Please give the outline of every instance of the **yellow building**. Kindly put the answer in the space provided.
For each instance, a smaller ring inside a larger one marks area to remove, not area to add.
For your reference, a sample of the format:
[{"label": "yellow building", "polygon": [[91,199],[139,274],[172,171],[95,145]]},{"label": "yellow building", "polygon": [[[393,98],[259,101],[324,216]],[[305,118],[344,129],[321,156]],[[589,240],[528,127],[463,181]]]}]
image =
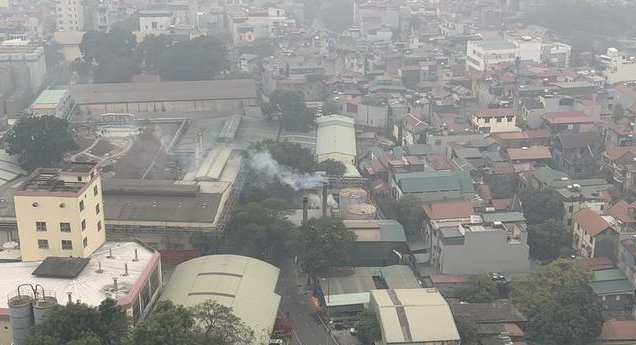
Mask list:
[{"label": "yellow building", "polygon": [[18,189],[14,195],[16,218],[21,252],[23,261],[41,261],[48,257],[88,257],[105,242],[104,217],[100,175],[94,163],[71,162],[61,169],[37,169]]}]

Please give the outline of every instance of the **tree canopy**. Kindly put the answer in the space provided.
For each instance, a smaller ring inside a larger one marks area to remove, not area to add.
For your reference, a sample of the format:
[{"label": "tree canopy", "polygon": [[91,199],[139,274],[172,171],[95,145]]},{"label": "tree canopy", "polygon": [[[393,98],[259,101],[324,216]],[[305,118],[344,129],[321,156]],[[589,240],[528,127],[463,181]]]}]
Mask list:
[{"label": "tree canopy", "polygon": [[423,219],[421,206],[423,202],[414,195],[408,194],[401,198],[397,203],[396,209],[395,209],[397,221],[404,227],[405,232],[410,234],[419,232],[421,231]]},{"label": "tree canopy", "polygon": [[128,345],[128,321],[125,312],[111,299],[106,299],[97,307],[91,307],[85,304],[73,303],[55,306],[43,323],[35,326],[26,341],[26,345]]},{"label": "tree canopy", "polygon": [[27,169],[31,170],[38,167],[47,167],[60,161],[67,152],[77,148],[68,121],[52,116],[37,116],[23,118],[16,123],[10,130],[4,139],[7,146],[7,150],[10,155],[20,155],[20,164]]},{"label": "tree canopy", "polygon": [[147,35],[139,45],[140,50],[143,63],[146,67],[152,69],[157,67],[157,63],[160,57],[165,56],[168,52],[172,46],[173,40],[169,36],[165,35]]},{"label": "tree canopy", "polygon": [[592,277],[592,273],[584,266],[575,260],[567,259],[558,259],[548,264],[540,267],[528,275],[526,280],[513,281],[510,297],[511,302],[522,312],[528,316],[533,315],[537,310],[542,305],[562,290],[567,290],[573,287],[586,286]]},{"label": "tree canopy", "polygon": [[479,340],[478,327],[477,323],[473,320],[464,316],[458,315],[453,317],[461,340],[461,344],[468,345],[474,345],[479,344]]},{"label": "tree canopy", "polygon": [[318,273],[327,271],[333,264],[346,262],[349,251],[356,239],[356,235],[346,228],[342,220],[335,218],[312,218],[300,227],[297,228],[292,239],[296,252],[302,261],[305,268],[309,273],[315,276]]},{"label": "tree canopy", "polygon": [[563,249],[569,246],[571,237],[571,234],[566,231],[566,229],[561,220],[549,219],[542,223],[528,225],[528,244],[530,248],[530,253],[533,258],[543,261],[550,261],[562,256]]},{"label": "tree canopy", "polygon": [[229,67],[229,62],[227,58],[227,51],[225,45],[219,40],[211,35],[204,37],[198,37],[191,40],[178,42],[168,48],[165,55],[159,56],[157,60],[157,70],[162,80],[175,80],[179,81],[188,80],[206,80],[213,79],[218,76],[221,72]]},{"label": "tree canopy", "polygon": [[374,312],[369,310],[364,310],[359,316],[356,324],[357,336],[360,341],[364,344],[372,344],[376,341],[381,340],[381,334],[380,325]]},{"label": "tree canopy", "polygon": [[304,95],[301,91],[296,91],[282,90],[278,89],[271,93],[269,97],[269,102],[262,105],[261,109],[264,116],[269,119],[279,119],[284,128],[290,130],[307,130],[315,123],[315,113],[306,107]]},{"label": "tree canopy", "polygon": [[457,289],[457,294],[461,301],[472,303],[490,303],[497,299],[499,292],[497,285],[489,276],[483,275],[476,275],[474,276],[470,276],[466,284]]},{"label": "tree canopy", "polygon": [[343,176],[346,172],[347,168],[342,162],[331,159],[327,159],[319,163],[315,166],[315,171],[324,171],[327,176]]},{"label": "tree canopy", "polygon": [[229,248],[236,252],[246,255],[252,256],[263,259],[268,258],[272,250],[277,249],[282,249],[282,245],[289,239],[293,229],[293,225],[286,217],[289,213],[284,209],[285,203],[283,200],[275,199],[266,199],[259,202],[250,202],[245,205],[238,206],[233,212],[232,221],[228,224],[226,232],[226,241]]},{"label": "tree canopy", "polygon": [[530,188],[521,193],[521,198],[524,216],[528,224],[537,224],[542,223],[549,219],[562,220],[565,213],[564,205],[549,191],[540,191]]},{"label": "tree canopy", "polygon": [[95,82],[101,83],[126,82],[130,80],[134,74],[138,73],[140,69],[139,64],[139,59],[136,53],[137,47],[136,37],[129,31],[119,28],[114,28],[107,33],[94,31],[90,31],[85,34],[80,44],[80,48],[82,55],[82,60],[83,67],[75,70],[79,73],[83,73],[87,71],[91,71]]},{"label": "tree canopy", "polygon": [[207,345],[211,344],[220,345],[251,345],[255,343],[254,331],[247,326],[240,318],[233,314],[232,309],[211,301],[207,301],[190,308],[175,305],[169,301],[161,301],[156,306],[153,311],[134,328],[132,334],[132,345]]}]

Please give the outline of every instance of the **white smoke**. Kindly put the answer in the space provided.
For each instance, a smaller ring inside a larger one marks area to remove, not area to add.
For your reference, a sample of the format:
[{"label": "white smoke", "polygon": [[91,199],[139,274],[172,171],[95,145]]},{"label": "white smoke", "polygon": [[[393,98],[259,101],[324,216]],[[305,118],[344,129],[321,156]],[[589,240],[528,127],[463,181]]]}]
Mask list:
[{"label": "white smoke", "polygon": [[333,209],[338,209],[339,207],[338,202],[336,202],[336,201],[332,194],[329,194],[327,200],[329,206]]},{"label": "white smoke", "polygon": [[325,180],[324,175],[317,173],[312,174],[306,173],[301,173],[288,166],[281,165],[274,159],[269,151],[260,151],[258,152],[248,152],[250,165],[253,169],[259,172],[268,178],[279,181],[280,183],[288,185],[296,191],[319,188]]}]

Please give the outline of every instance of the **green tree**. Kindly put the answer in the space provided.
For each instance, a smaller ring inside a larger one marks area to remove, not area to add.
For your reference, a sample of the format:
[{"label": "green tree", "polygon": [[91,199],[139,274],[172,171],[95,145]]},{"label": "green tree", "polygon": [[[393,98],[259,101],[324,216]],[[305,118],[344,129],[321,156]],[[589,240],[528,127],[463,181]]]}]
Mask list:
[{"label": "green tree", "polygon": [[457,289],[457,294],[462,301],[472,303],[490,303],[497,299],[499,292],[497,285],[491,278],[485,275],[475,275],[469,277],[468,281],[462,286]]},{"label": "green tree", "polygon": [[20,161],[21,165],[30,170],[39,167],[46,167],[61,160],[64,155],[71,150],[76,149],[77,147],[70,130],[68,121],[47,115],[38,117],[29,117],[19,120],[15,126],[6,134],[5,141],[10,155],[20,155]]},{"label": "green tree", "polygon": [[563,204],[558,199],[554,197],[553,193],[549,191],[539,191],[533,188],[529,188],[521,193],[521,198],[524,216],[526,219],[528,224],[537,224],[542,223],[549,219],[562,220],[565,214],[565,210]]},{"label": "green tree", "polygon": [[129,82],[134,75],[139,73],[140,70],[139,61],[132,57],[113,57],[110,59],[101,63],[93,68],[93,74],[96,82],[101,83],[122,83]]},{"label": "green tree", "polygon": [[264,116],[269,119],[276,118],[280,119],[282,125],[285,129],[292,130],[307,130],[315,123],[315,113],[307,108],[305,102],[303,93],[299,91],[280,90],[276,90],[269,95],[269,103],[265,104],[262,108]]},{"label": "green tree", "polygon": [[229,66],[226,47],[221,41],[214,37],[210,36],[198,37],[192,40],[178,42],[171,46],[165,55],[160,57],[156,65],[158,73],[163,80],[178,80],[182,81],[207,80],[213,79]]},{"label": "green tree", "polygon": [[73,344],[92,345],[97,339],[97,344],[104,345],[121,345],[128,344],[128,322],[125,312],[119,308],[114,300],[108,299],[95,308],[79,303],[72,303],[62,306],[55,306],[44,322],[34,327],[26,341],[27,345]]},{"label": "green tree", "polygon": [[349,251],[356,239],[356,235],[347,229],[342,220],[334,218],[312,218],[300,227],[297,228],[292,239],[292,242],[306,270],[315,278],[317,273],[325,272],[334,264],[347,262]]},{"label": "green tree", "polygon": [[325,102],[322,108],[322,114],[325,115],[340,114],[341,112],[341,107],[339,104],[332,102]]},{"label": "green tree", "polygon": [[468,345],[475,345],[479,344],[480,338],[478,332],[478,327],[477,323],[473,320],[464,316],[458,315],[453,317],[461,340],[461,344]]},{"label": "green tree", "polygon": [[566,230],[561,220],[547,219],[544,223],[532,224],[528,226],[528,244],[530,247],[530,253],[533,258],[543,261],[551,261],[561,256],[562,248],[567,247],[569,243],[568,239],[570,235]]},{"label": "green tree", "polygon": [[563,289],[559,289],[554,296],[542,304],[529,318],[527,333],[530,339],[545,344],[565,345],[576,344],[586,344],[594,342],[601,333],[603,322],[600,304],[594,292],[586,285],[576,285]]},{"label": "green tree", "polygon": [[192,312],[183,306],[175,306],[171,301],[162,301],[157,304],[152,312],[148,315],[133,329],[131,345],[191,345],[195,333],[193,329],[195,322]]},{"label": "green tree", "polygon": [[364,310],[358,317],[356,325],[357,335],[358,339],[364,344],[372,344],[376,341],[381,340],[381,334],[380,325],[374,312],[369,310]]},{"label": "green tree", "polygon": [[126,82],[130,80],[134,74],[139,72],[139,59],[136,53],[137,45],[136,37],[129,31],[118,28],[114,28],[107,33],[92,31],[87,32],[83,37],[80,47],[84,65],[74,65],[82,68],[76,71],[80,74],[86,72],[86,68],[90,68],[96,82]]},{"label": "green tree", "polygon": [[398,201],[391,196],[382,194],[375,195],[375,199],[383,214],[385,218],[390,219],[396,219],[398,215]]},{"label": "green tree", "polygon": [[242,53],[247,53],[257,55],[261,57],[267,57],[272,56],[276,54],[276,49],[277,45],[275,41],[269,38],[258,37],[254,41],[254,42],[249,45],[240,48],[239,51]]},{"label": "green tree", "polygon": [[197,322],[195,329],[195,340],[197,345],[206,345],[210,344],[219,345],[251,345],[255,343],[256,338],[253,330],[246,325],[241,319],[233,314],[232,309],[212,301],[207,301],[191,308],[191,312]]},{"label": "green tree", "polygon": [[513,281],[510,297],[511,302],[523,313],[527,316],[534,315],[541,306],[548,301],[560,291],[570,289],[571,287],[586,286],[592,277],[592,274],[587,268],[577,261],[569,259],[558,259],[548,264],[540,267],[528,275],[526,280]]},{"label": "green tree", "polygon": [[316,171],[325,171],[327,176],[343,176],[346,172],[347,168],[342,162],[331,159],[327,159],[319,163],[314,167]]},{"label": "green tree", "polygon": [[151,69],[155,68],[159,59],[167,54],[171,47],[173,42],[169,36],[165,35],[150,35],[146,36],[139,46],[142,59],[145,66]]},{"label": "green tree", "polygon": [[404,196],[397,202],[396,213],[396,219],[404,228],[407,233],[417,233],[421,231],[423,219],[422,215],[421,200],[412,195],[409,194]]},{"label": "green tree", "polygon": [[189,241],[193,248],[199,251],[203,254],[207,254],[216,253],[221,245],[221,240],[217,234],[206,232],[197,231],[192,233],[189,237]]},{"label": "green tree", "polygon": [[282,245],[289,239],[293,229],[293,225],[286,217],[290,214],[284,209],[285,201],[274,199],[267,199],[259,202],[251,202],[245,205],[239,206],[233,211],[232,220],[227,226],[226,237],[226,241],[229,248],[244,255],[248,255],[260,258],[267,258],[272,251],[276,251],[282,249]]},{"label": "green tree", "polygon": [[625,111],[623,106],[619,103],[615,104],[614,104],[612,108],[612,118],[615,120],[613,121],[617,121],[624,117]]}]

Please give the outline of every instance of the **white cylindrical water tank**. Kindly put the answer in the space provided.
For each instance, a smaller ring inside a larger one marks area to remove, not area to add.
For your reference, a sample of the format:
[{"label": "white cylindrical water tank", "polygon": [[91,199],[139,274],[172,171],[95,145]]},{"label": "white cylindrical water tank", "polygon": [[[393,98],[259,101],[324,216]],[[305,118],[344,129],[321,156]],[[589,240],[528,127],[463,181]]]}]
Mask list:
[{"label": "white cylindrical water tank", "polygon": [[364,189],[360,188],[345,188],[339,191],[339,209],[341,218],[347,219],[347,212],[349,205],[365,203],[367,197],[367,193]]},{"label": "white cylindrical water tank", "polygon": [[377,211],[375,206],[371,204],[364,203],[362,204],[357,204],[349,205],[347,209],[347,219],[354,220],[363,220],[374,219],[376,215],[376,211]]}]

